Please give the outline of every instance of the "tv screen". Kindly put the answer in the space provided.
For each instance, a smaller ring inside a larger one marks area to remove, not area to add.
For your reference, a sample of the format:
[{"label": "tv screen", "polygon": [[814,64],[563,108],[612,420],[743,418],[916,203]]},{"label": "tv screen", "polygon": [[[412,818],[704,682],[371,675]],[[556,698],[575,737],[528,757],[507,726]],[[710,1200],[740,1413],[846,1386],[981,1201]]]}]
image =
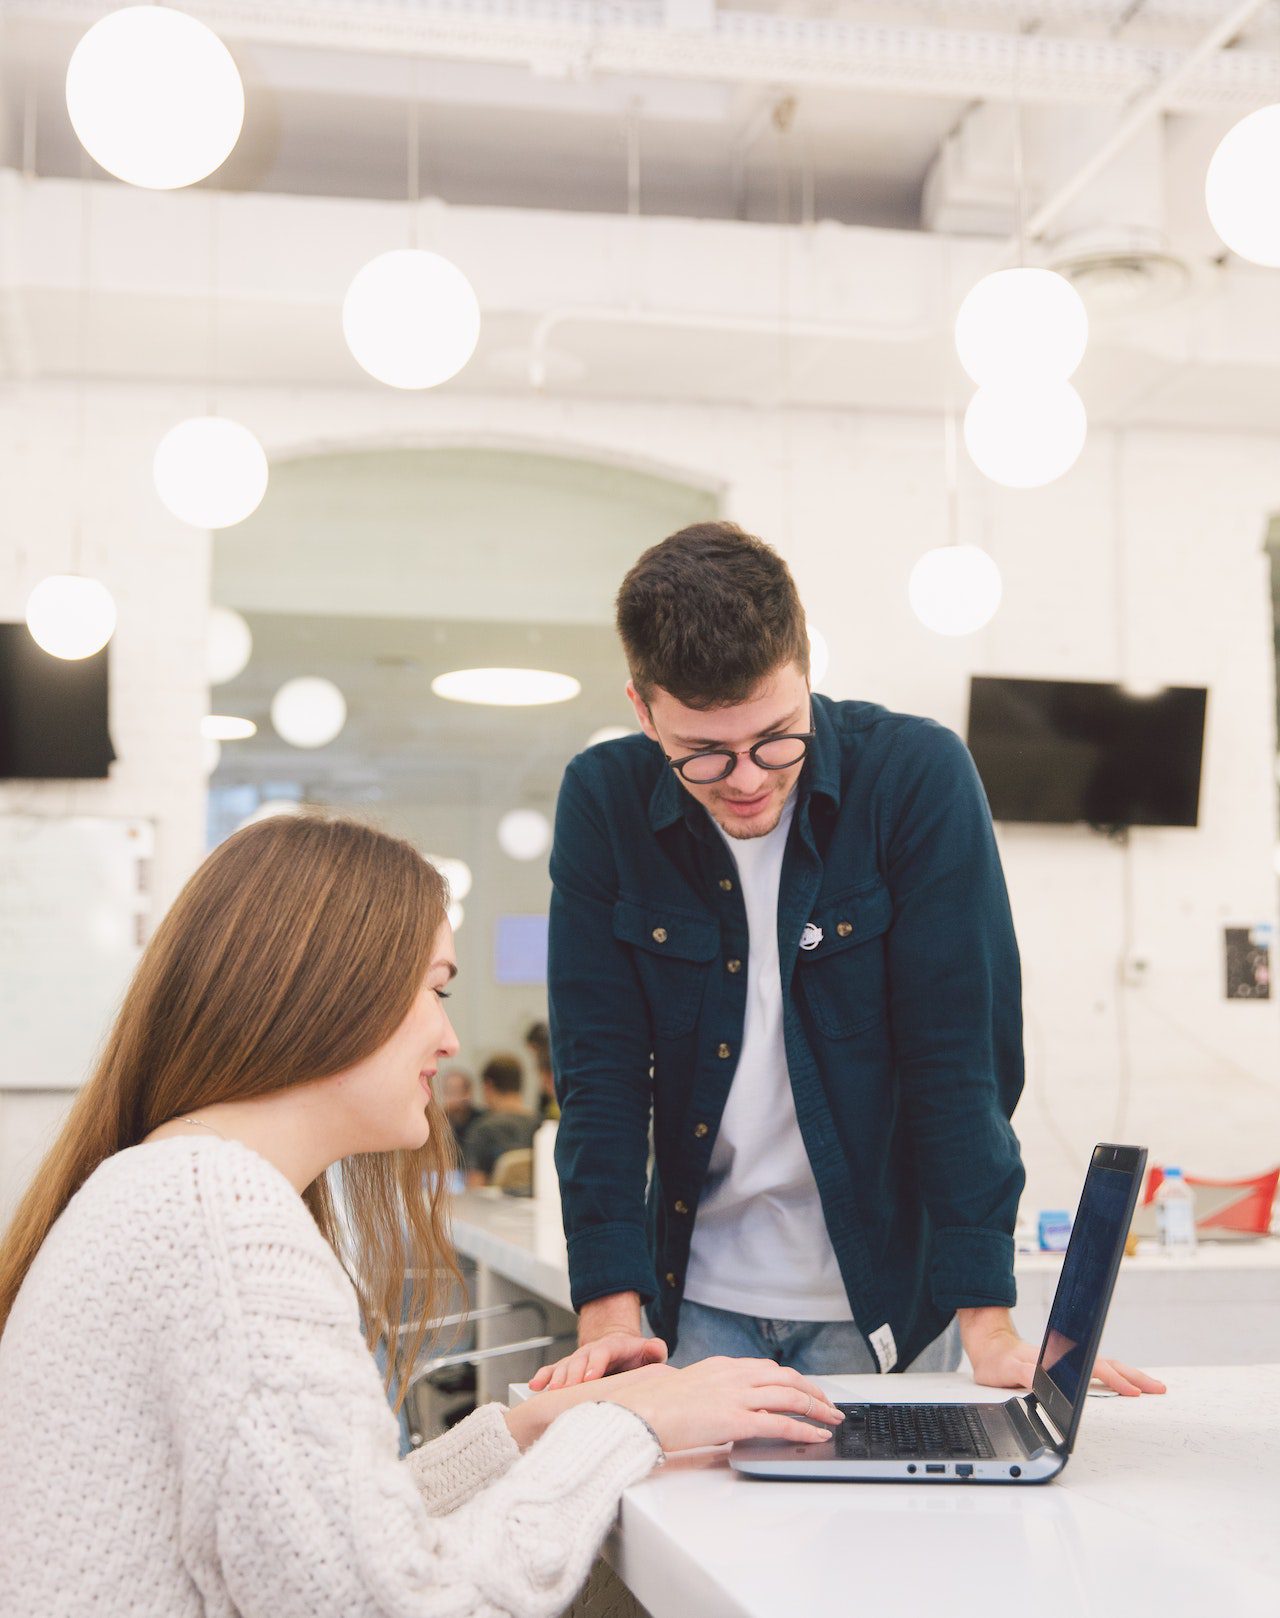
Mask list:
[{"label": "tv screen", "polygon": [[0,623],[0,779],[72,779],[105,778],[115,755],[108,729],[108,647],[84,659],[64,660],[45,652],[33,639],[25,623]]},{"label": "tv screen", "polygon": [[1141,696],[1118,684],[974,676],[971,682],[967,739],[996,821],[1107,826],[1197,826],[1207,690],[1200,687],[1168,687]]}]

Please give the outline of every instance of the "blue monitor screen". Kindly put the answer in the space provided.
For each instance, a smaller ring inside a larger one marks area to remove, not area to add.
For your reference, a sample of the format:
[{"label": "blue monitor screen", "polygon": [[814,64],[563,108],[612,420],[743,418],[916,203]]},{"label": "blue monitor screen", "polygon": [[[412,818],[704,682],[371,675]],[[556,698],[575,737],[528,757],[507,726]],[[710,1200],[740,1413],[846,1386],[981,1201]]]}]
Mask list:
[{"label": "blue monitor screen", "polygon": [[547,961],[548,916],[544,914],[508,914],[497,917],[495,933],[495,979],[499,984],[518,985],[540,985],[546,983]]}]

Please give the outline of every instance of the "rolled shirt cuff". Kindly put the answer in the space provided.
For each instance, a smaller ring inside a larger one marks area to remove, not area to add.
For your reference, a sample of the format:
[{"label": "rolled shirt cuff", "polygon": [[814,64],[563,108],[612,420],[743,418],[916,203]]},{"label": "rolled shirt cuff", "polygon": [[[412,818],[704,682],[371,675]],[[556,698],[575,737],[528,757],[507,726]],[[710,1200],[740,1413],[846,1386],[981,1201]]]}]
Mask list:
[{"label": "rolled shirt cuff", "polygon": [[568,1236],[567,1242],[572,1304],[576,1311],[595,1299],[623,1292],[637,1292],[644,1304],[653,1299],[657,1292],[644,1229],[636,1224],[615,1222],[587,1227]]},{"label": "rolled shirt cuff", "polygon": [[949,1314],[959,1309],[975,1307],[1013,1307],[1016,1302],[1016,1286],[1013,1272],[1014,1242],[1011,1234],[986,1227],[942,1227],[934,1233],[930,1289],[935,1306]]}]

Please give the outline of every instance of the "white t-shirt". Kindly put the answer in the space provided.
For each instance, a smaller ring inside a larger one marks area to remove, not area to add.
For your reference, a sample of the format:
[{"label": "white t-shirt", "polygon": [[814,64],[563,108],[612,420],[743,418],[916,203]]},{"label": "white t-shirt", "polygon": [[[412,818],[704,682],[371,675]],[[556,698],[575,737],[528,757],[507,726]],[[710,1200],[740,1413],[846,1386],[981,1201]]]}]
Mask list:
[{"label": "white t-shirt", "polygon": [[777,827],[765,837],[732,840],[717,826],[736,862],[748,919],[747,1004],[742,1046],[695,1219],[684,1297],[701,1304],[758,1317],[811,1321],[853,1319],[824,1219],[817,1187],[798,1126],[784,1043],[777,924],[778,897],[784,852],[796,802],[793,792]]}]

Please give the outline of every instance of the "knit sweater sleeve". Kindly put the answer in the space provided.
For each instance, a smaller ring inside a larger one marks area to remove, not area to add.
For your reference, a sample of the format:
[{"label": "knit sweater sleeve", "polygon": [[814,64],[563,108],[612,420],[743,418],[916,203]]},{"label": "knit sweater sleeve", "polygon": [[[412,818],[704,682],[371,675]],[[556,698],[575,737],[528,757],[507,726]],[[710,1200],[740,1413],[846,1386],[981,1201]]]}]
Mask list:
[{"label": "knit sweater sleeve", "polygon": [[479,1408],[440,1437],[424,1444],[404,1461],[430,1514],[438,1516],[447,1514],[474,1496],[476,1492],[505,1473],[520,1454],[507,1426],[502,1406],[492,1402]]},{"label": "knit sweater sleeve", "polygon": [[603,1403],[570,1409],[524,1454],[514,1459],[494,1426],[501,1413],[478,1411],[467,1434],[403,1463],[397,1456],[397,1429],[360,1333],[354,1295],[318,1232],[249,1226],[239,1202],[231,1214],[243,1227],[224,1247],[244,1360],[236,1405],[228,1420],[215,1508],[218,1572],[237,1611],[248,1618],[552,1618],[570,1602],[612,1522],[623,1490],[650,1471],[658,1448],[644,1425],[621,1406]]}]

